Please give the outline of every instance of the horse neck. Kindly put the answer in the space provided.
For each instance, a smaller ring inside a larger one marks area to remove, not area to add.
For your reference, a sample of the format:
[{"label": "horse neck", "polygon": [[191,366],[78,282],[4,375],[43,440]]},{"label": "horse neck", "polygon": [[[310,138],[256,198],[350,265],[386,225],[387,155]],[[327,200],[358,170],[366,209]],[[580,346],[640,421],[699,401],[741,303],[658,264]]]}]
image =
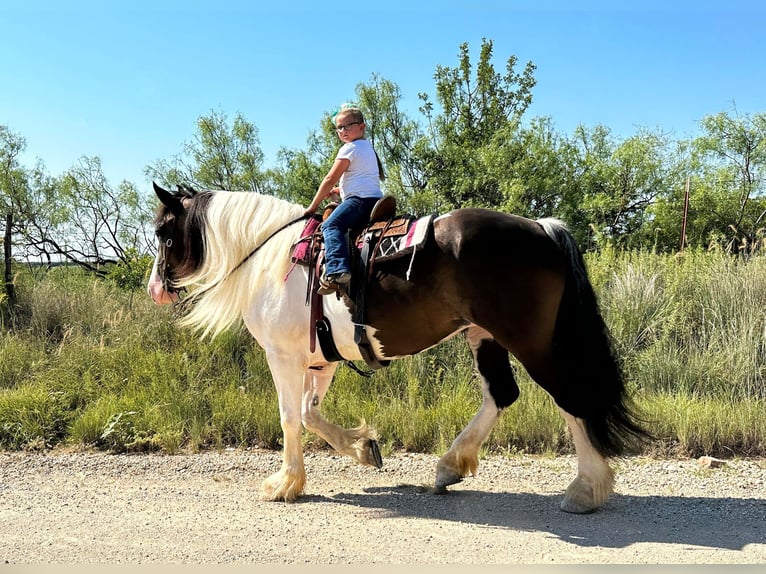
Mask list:
[{"label": "horse neck", "polygon": [[241,263],[254,249],[262,245],[264,250],[271,251],[271,248],[279,248],[283,242],[276,238],[265,244],[270,235],[290,221],[300,216],[303,212],[303,207],[278,198],[253,192],[227,192],[221,191],[214,194],[208,207],[205,227],[205,261],[200,272],[205,282],[218,279],[228,273]]}]

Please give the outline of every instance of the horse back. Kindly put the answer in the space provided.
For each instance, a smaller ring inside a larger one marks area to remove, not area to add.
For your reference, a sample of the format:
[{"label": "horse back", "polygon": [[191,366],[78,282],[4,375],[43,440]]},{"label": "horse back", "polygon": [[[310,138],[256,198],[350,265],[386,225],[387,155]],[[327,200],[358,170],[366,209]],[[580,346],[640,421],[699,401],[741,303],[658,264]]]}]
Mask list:
[{"label": "horse back", "polygon": [[437,219],[434,225],[434,234],[437,245],[442,252],[449,255],[462,266],[476,266],[496,268],[501,272],[505,267],[514,268],[518,266],[561,268],[562,262],[562,253],[537,222],[521,216],[480,208],[468,208],[453,211]]}]

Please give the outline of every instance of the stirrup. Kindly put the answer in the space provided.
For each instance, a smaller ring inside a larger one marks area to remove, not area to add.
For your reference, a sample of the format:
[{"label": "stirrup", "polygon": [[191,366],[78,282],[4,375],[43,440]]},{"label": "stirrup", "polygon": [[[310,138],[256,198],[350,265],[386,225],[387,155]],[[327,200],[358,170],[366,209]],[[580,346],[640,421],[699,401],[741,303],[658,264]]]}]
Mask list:
[{"label": "stirrup", "polygon": [[351,274],[347,272],[339,273],[339,278],[343,281],[338,281],[329,278],[323,273],[319,279],[320,286],[317,291],[318,294],[323,295],[333,294],[349,284],[351,279]]},{"label": "stirrup", "polygon": [[339,284],[332,281],[324,281],[324,282],[320,280],[320,285],[317,290],[318,295],[329,295],[338,292],[340,288]]}]

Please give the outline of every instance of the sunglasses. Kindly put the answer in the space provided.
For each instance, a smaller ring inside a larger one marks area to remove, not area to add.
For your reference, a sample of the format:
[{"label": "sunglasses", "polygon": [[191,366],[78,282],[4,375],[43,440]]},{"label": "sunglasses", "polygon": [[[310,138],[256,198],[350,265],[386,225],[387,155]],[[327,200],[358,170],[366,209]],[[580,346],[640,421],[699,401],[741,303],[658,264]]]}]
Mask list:
[{"label": "sunglasses", "polygon": [[363,122],[352,122],[336,126],[336,131],[341,132],[348,130],[351,126],[358,125],[362,123]]}]

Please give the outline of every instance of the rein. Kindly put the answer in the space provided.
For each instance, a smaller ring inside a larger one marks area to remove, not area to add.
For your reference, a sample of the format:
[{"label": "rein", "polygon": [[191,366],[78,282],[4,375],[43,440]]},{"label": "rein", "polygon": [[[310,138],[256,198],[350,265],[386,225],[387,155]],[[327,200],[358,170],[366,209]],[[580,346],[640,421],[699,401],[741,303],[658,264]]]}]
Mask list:
[{"label": "rein", "polygon": [[249,260],[270,240],[278,234],[298,222],[308,219],[311,215],[304,214],[300,217],[294,219],[283,225],[268,236],[261,244],[256,247],[217,283],[201,291],[195,292],[192,295],[193,298],[213,289],[225,281],[245,264]]},{"label": "rein", "polygon": [[305,214],[300,217],[292,220],[279,228],[271,234],[259,245],[255,248],[236,266],[220,281],[222,282],[226,280],[226,279],[240,268],[251,258],[270,240],[282,231],[295,224],[312,216]]}]

